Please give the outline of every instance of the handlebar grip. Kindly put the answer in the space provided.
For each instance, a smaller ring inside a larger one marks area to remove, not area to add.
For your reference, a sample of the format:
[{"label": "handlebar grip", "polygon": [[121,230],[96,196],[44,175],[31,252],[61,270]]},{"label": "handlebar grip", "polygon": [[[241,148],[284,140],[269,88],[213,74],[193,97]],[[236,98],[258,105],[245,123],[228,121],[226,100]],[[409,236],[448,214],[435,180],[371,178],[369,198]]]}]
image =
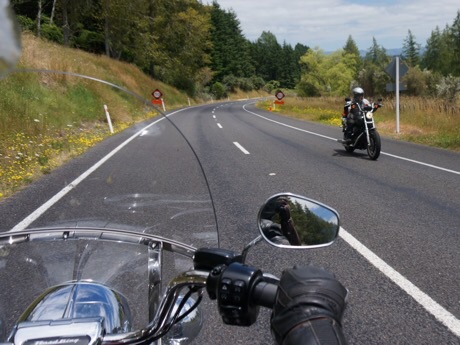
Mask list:
[{"label": "handlebar grip", "polygon": [[252,295],[252,300],[256,306],[257,305],[272,309],[275,304],[276,299],[276,295],[278,288],[278,284],[269,283],[264,281],[260,281],[254,288]]}]

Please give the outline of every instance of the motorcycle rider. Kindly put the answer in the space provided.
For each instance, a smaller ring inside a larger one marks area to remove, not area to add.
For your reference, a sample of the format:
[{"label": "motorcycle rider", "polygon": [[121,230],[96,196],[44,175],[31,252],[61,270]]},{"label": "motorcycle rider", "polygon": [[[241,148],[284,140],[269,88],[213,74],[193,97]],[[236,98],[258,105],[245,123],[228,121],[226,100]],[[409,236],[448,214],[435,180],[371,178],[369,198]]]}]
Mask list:
[{"label": "motorcycle rider", "polygon": [[[370,102],[364,98],[364,91],[361,87],[357,87],[352,90],[353,97],[350,103],[346,106],[345,106],[344,110],[344,114],[346,114],[346,125],[344,133],[344,138],[347,144],[351,144],[353,142],[352,137],[353,139],[353,131],[356,120],[359,113],[363,111],[365,106],[369,106]],[[348,108],[346,111],[345,109]]]},{"label": "motorcycle rider", "polygon": [[[341,327],[341,320],[346,303],[345,300],[347,292],[341,283],[330,273],[320,268],[311,267],[295,268],[283,271],[277,294],[276,303],[272,312],[271,323],[272,333],[278,344],[290,345],[295,344],[336,344],[341,345],[346,344]],[[20,38],[15,28],[15,19],[10,10],[8,0],[0,0],[0,40],[2,44],[0,50],[0,77],[14,67],[19,57],[20,49]],[[0,327],[4,323],[0,321]]]},{"label": "motorcycle rider", "polygon": [[[284,239],[288,241],[287,245],[301,246],[302,244],[300,237],[296,229],[290,213],[289,199],[280,197],[271,204],[266,206],[261,218],[265,219],[264,225],[265,233],[268,239],[272,239],[275,235],[273,230],[277,229],[279,234],[277,238],[283,237]],[[273,223],[274,218],[278,220],[281,224]],[[280,244],[287,244],[277,241],[271,241]]]}]

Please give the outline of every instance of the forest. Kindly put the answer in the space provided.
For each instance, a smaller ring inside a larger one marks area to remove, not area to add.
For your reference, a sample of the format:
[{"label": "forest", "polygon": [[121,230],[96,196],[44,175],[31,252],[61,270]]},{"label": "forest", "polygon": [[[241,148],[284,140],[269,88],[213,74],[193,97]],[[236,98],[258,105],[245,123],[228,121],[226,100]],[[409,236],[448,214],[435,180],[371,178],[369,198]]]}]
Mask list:
[{"label": "forest", "polygon": [[[274,34],[264,30],[258,39],[252,42],[245,38],[235,11],[221,8],[218,3],[204,4],[197,0],[139,0],[135,1],[117,0],[11,0],[12,4],[23,30],[32,32],[39,37],[67,46],[98,54],[134,64],[151,77],[176,87],[193,97],[208,93],[219,99],[238,88],[246,91],[262,89],[269,92],[276,88],[293,89],[299,97],[320,96],[347,96],[353,86],[359,85],[366,90],[367,95],[385,95],[387,84],[392,82],[384,70],[392,58],[375,38],[365,54],[361,54],[351,34],[341,50],[330,53],[299,43],[293,46],[284,42],[280,43]],[[453,17],[452,24],[443,28],[435,27],[428,40],[421,45],[409,29],[402,46],[402,59],[410,69],[403,79],[407,95],[438,97],[455,103],[460,92],[460,9]]]}]

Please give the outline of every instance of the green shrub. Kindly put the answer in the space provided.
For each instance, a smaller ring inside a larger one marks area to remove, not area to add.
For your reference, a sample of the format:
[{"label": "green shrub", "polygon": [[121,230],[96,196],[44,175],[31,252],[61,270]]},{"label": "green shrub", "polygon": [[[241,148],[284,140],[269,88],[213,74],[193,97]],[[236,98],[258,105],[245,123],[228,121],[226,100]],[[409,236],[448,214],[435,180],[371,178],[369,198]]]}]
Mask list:
[{"label": "green shrub", "polygon": [[296,89],[299,97],[317,97],[321,95],[320,92],[314,85],[310,83],[305,81],[302,81],[297,84]]},{"label": "green shrub", "polygon": [[41,37],[46,38],[47,40],[61,44],[64,42],[64,37],[63,33],[61,29],[55,25],[49,24],[45,24],[41,25]]},{"label": "green shrub", "polygon": [[18,15],[17,18],[18,22],[21,27],[23,31],[28,31],[26,30],[34,31],[36,27],[35,21],[25,16]]},{"label": "green shrub", "polygon": [[226,90],[225,86],[221,83],[219,82],[217,82],[212,85],[212,93],[215,95],[216,99],[220,99],[226,96]]},{"label": "green shrub", "polygon": [[239,81],[237,77],[236,77],[232,74],[225,76],[222,81],[223,85],[224,83],[226,87],[229,91],[233,92],[237,91],[236,90],[239,86]]},{"label": "green shrub", "polygon": [[264,89],[266,92],[271,93],[272,93],[272,91],[279,88],[280,86],[280,82],[275,80],[272,80],[265,84]]}]

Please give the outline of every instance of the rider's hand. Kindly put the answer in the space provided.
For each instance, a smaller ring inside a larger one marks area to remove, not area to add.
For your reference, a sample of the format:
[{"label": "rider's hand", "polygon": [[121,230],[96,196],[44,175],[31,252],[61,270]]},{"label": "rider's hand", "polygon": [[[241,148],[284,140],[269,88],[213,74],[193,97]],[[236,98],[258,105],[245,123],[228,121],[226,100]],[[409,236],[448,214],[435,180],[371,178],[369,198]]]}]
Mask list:
[{"label": "rider's hand", "polygon": [[[296,267],[284,271],[281,277],[276,300],[271,319],[271,326],[272,332],[278,344],[282,344],[288,335],[293,339],[303,339],[302,343],[306,343],[307,338],[314,335],[316,331],[322,332],[320,339],[333,337],[338,339],[337,343],[345,342],[341,330],[341,321],[346,302],[347,289],[332,274],[320,268],[310,266],[306,267]],[[313,331],[315,324],[319,327]]]}]

